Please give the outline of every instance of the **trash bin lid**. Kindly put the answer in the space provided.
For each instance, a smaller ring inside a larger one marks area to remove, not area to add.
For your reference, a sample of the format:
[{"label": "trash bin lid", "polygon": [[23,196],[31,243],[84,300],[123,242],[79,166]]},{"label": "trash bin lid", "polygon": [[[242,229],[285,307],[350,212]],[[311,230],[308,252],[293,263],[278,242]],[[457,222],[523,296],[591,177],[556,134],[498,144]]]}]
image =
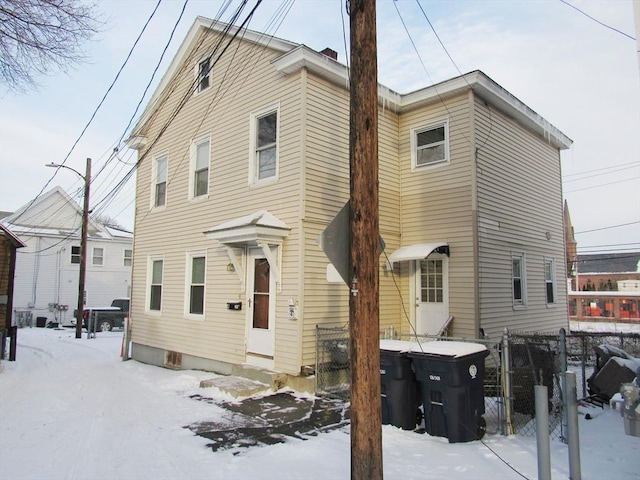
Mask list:
[{"label": "trash bin lid", "polygon": [[410,352],[413,347],[418,347],[418,343],[415,342],[399,340],[384,339],[380,341],[380,350],[391,351],[402,353]]},{"label": "trash bin lid", "polygon": [[454,357],[461,357],[481,352],[487,350],[486,346],[482,344],[456,341],[430,341],[417,344],[409,351],[413,353],[422,353]]}]

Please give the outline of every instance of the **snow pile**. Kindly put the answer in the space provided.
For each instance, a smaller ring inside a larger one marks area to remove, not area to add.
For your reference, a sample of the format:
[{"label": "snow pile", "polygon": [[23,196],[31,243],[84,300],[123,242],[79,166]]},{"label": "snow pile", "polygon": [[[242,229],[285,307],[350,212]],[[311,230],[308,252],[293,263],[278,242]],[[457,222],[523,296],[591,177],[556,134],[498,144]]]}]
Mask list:
[{"label": "snow pile", "polygon": [[[228,413],[215,402],[215,389],[199,388],[200,382],[213,376],[210,372],[169,370],[120,359],[121,332],[99,333],[95,339],[74,339],[74,332],[32,328],[18,330],[17,362],[3,361],[0,376],[0,470],[2,479],[129,480],[152,479],[344,479],[349,478],[350,442],[348,427],[307,437],[289,439],[278,445],[253,447],[234,452],[222,450],[214,453],[206,447],[207,439],[198,436],[185,427],[200,421],[223,422]],[[386,480],[441,479],[456,480],[537,478],[536,439],[517,436],[486,435],[482,442],[450,444],[446,439],[383,426],[384,472]],[[639,478],[640,438],[626,436],[619,411],[597,409],[590,421],[580,416],[582,475],[583,480]],[[556,480],[569,478],[567,446],[552,439],[552,477]],[[195,401],[190,396],[202,395],[211,397],[213,392],[214,402]]]}]

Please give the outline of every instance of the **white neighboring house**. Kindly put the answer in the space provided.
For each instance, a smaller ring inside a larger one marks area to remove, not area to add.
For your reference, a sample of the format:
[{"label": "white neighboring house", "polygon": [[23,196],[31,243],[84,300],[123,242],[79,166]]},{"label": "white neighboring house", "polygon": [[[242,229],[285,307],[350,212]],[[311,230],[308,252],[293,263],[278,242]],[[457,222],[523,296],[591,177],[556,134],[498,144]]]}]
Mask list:
[{"label": "white neighboring house", "polygon": [[[1,220],[27,246],[19,251],[17,256],[13,300],[13,312],[31,311],[34,327],[38,317],[47,317],[46,321],[57,322],[67,326],[73,325],[73,311],[77,308],[82,214],[82,209],[61,187],[56,187]],[[103,225],[89,218],[87,241],[85,292],[85,306],[108,306],[115,297],[128,297],[130,292],[133,236],[131,232]]]}]

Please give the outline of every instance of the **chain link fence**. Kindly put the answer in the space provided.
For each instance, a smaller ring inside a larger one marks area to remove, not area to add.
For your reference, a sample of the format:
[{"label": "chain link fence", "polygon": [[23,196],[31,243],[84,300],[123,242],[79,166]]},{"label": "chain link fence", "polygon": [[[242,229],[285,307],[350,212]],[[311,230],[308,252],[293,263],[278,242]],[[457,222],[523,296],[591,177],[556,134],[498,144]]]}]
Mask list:
[{"label": "chain link fence", "polygon": [[[589,380],[606,359],[599,358],[603,351],[619,349],[636,358],[640,358],[640,333],[565,333],[511,333],[506,331],[500,342],[475,339],[398,335],[392,331],[381,332],[381,338],[392,338],[417,342],[457,340],[485,344],[490,353],[485,362],[485,376],[484,383],[486,432],[492,434],[516,434],[535,437],[535,385],[547,386],[549,421],[549,433],[552,438],[564,440],[566,435],[563,419],[564,402],[563,383],[563,368],[576,373],[577,392],[579,399],[588,399],[591,395]],[[349,331],[347,325],[340,327],[316,327],[316,393],[348,401],[350,392]]]},{"label": "chain link fence", "polygon": [[509,375],[510,397],[512,408],[510,418],[511,426],[514,431],[525,436],[535,436],[535,385],[541,385],[547,387],[549,422],[549,433],[552,438],[562,438],[562,422],[563,400],[561,381],[560,336],[535,333],[516,333],[507,335],[509,354],[509,367],[505,373]]},{"label": "chain link fence", "polygon": [[316,392],[322,394],[348,401],[350,394],[349,326],[345,325],[341,327],[324,327],[316,326]]}]

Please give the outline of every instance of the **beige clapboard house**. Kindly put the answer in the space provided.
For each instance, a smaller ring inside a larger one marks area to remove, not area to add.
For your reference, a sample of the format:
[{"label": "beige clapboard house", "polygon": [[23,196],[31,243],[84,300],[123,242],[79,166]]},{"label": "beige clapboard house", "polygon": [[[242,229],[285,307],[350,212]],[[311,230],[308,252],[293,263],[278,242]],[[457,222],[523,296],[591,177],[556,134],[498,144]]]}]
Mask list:
[{"label": "beige clapboard house", "polygon": [[[339,326],[348,323],[348,287],[336,281],[316,240],[349,199],[349,100],[347,68],[331,57],[331,52],[319,53],[307,47],[251,31],[240,32],[200,16],[193,25],[129,141],[139,155],[131,306],[133,357],[152,364],[230,372],[232,365],[249,364],[296,376],[315,362],[315,326]],[[380,259],[380,328],[409,333],[411,321],[419,333],[438,333],[446,328],[451,336],[478,337],[480,330],[497,340],[504,328],[545,331],[567,326],[560,150],[570,147],[570,139],[484,74],[477,71],[404,95],[379,87],[379,143],[380,233],[387,247]]]}]

